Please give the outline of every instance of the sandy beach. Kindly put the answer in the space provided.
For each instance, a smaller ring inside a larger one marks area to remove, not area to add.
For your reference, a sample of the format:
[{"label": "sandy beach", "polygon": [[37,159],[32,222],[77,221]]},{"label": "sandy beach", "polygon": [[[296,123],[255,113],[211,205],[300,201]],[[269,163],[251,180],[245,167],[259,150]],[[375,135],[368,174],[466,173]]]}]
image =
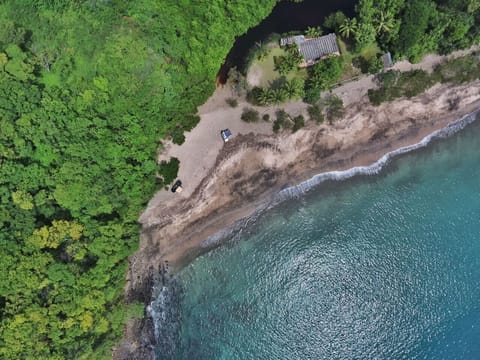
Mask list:
[{"label": "sandy beach", "polygon": [[[251,215],[283,188],[302,182],[321,172],[343,170],[362,165],[369,165],[392,150],[419,142],[425,136],[459,118],[480,108],[480,80],[465,85],[437,84],[419,96],[408,99],[402,98],[376,107],[370,104],[366,95],[369,88],[376,86],[372,76],[366,76],[338,87],[333,92],[342,98],[346,107],[345,116],[331,125],[308,122],[306,127],[294,133],[288,132],[273,134],[271,121],[248,124],[239,120],[242,109],[249,104],[241,102],[235,109],[225,104],[225,99],[232,96],[231,89],[219,87],[207,103],[199,108],[201,123],[187,135],[184,145],[166,144],[159,156],[159,161],[174,156],[181,160],[178,178],[184,183],[184,191],[177,195],[163,189],[153,198],[139,220],[142,226],[139,250],[130,257],[127,279],[127,298],[148,302],[151,277],[160,264],[169,263],[169,270],[174,272],[208,249],[202,245],[206,239],[233,225],[238,221]],[[272,117],[276,110],[281,108],[293,115],[304,114],[307,119],[306,104],[299,101],[273,107],[256,108],[262,114],[268,113]],[[415,66],[402,61],[394,66],[402,71],[417,68],[429,71],[446,57],[430,56]],[[225,128],[231,129],[235,136],[227,143],[223,143],[219,131]],[[138,332],[138,325],[127,327],[127,335]],[[130,342],[131,351],[137,345]],[[449,56],[463,55],[463,51]]]},{"label": "sandy beach", "polygon": [[[181,194],[159,193],[158,205],[150,206],[141,217],[143,229],[140,251],[133,257],[131,272],[137,276],[148,266],[156,266],[163,261],[168,261],[174,268],[178,268],[202,252],[201,242],[219,231],[234,224],[237,220],[250,215],[272,195],[287,186],[301,182],[320,172],[335,170],[344,170],[355,166],[371,164],[386,153],[398,148],[416,143],[430,133],[445,126],[450,122],[480,107],[480,81],[463,86],[437,85],[418,97],[385,103],[377,107],[372,106],[367,99],[352,104],[347,108],[345,117],[331,125],[320,125],[310,124],[305,128],[293,134],[285,133],[273,136],[264,126],[272,124],[243,125],[260,128],[245,134],[230,125],[237,135],[229,142],[224,145],[218,134],[220,126],[211,147],[194,153],[192,163],[181,169],[179,178],[187,185]],[[453,99],[460,99],[455,110],[449,108]],[[187,166],[199,168],[185,171]],[[135,279],[131,277],[129,282],[134,283]]]}]

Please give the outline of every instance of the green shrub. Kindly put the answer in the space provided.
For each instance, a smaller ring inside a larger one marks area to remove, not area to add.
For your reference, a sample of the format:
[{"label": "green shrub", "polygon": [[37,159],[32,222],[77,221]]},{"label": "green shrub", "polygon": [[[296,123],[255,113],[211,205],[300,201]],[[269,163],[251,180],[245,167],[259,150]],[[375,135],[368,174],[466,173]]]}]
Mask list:
[{"label": "green shrub", "polygon": [[374,105],[378,105],[383,102],[392,100],[404,96],[409,98],[417,95],[423,92],[430,87],[436,82],[436,76],[428,74],[428,73],[422,70],[407,71],[409,72],[389,71],[384,73],[380,73],[377,77],[380,87],[379,89],[370,89],[368,92],[370,102]]},{"label": "green shrub", "polygon": [[249,103],[255,105],[264,105],[263,102],[263,98],[267,96],[264,95],[264,89],[259,87],[255,87],[251,89],[251,90],[247,92],[247,96],[246,98]]},{"label": "green shrub", "polygon": [[184,129],[182,127],[178,126],[174,128],[173,128],[171,132],[170,133],[173,143],[176,144],[180,145],[184,143],[185,139],[184,133]]},{"label": "green shrub", "polygon": [[244,108],[241,117],[242,120],[249,123],[256,122],[258,122],[260,118],[258,111],[255,110],[251,108]]},{"label": "green shrub", "polygon": [[238,100],[234,98],[228,98],[225,100],[227,104],[233,108],[237,107],[238,105]]},{"label": "green shrub", "polygon": [[293,123],[290,116],[287,112],[282,109],[276,111],[276,119],[273,123],[273,130],[276,134],[280,129],[288,129],[292,128],[293,124]]},{"label": "green shrub", "polygon": [[168,185],[172,183],[176,178],[178,173],[180,161],[177,158],[173,157],[167,162],[168,161],[162,161],[159,165],[158,172],[162,179],[162,183],[165,185]]},{"label": "green shrub", "polygon": [[368,61],[367,62],[367,72],[371,74],[375,74],[379,72],[383,69],[383,62],[381,58],[377,57],[374,57]]},{"label": "green shrub", "polygon": [[466,56],[450,60],[437,66],[434,70],[434,75],[435,79],[443,83],[450,82],[458,84],[467,82],[480,78],[480,64],[478,58],[474,56],[469,55]]},{"label": "green shrub", "polygon": [[343,66],[343,58],[340,56],[334,56],[321,61],[308,69],[308,78],[305,83],[305,95],[304,100],[309,103],[315,103],[320,98],[320,92],[332,87],[342,76]]},{"label": "green shrub", "polygon": [[380,89],[369,89],[367,93],[369,100],[373,106],[379,106],[382,102],[387,101],[387,99],[386,92],[385,92]]},{"label": "green shrub", "polygon": [[315,88],[309,88],[305,90],[305,94],[303,100],[305,102],[309,104],[314,104],[319,101],[321,93],[321,91]]},{"label": "green shrub", "polygon": [[324,102],[326,117],[330,124],[332,124],[334,120],[338,119],[344,115],[344,111],[343,100],[339,97],[335,95],[331,94],[330,94],[322,101]]},{"label": "green shrub", "polygon": [[434,84],[434,80],[432,76],[425,71],[421,70],[412,70],[414,71],[402,72],[398,78],[396,86],[401,96],[405,96],[409,98],[417,95],[423,93],[426,89],[430,87]]},{"label": "green shrub", "polygon": [[376,78],[379,83],[384,87],[388,88],[393,87],[396,83],[400,75],[400,71],[396,70],[391,70],[386,72],[378,74]]},{"label": "green shrub", "polygon": [[262,117],[263,120],[267,122],[270,120],[270,115],[268,114],[264,114]]},{"label": "green shrub", "polygon": [[324,121],[324,117],[323,115],[321,106],[317,104],[313,105],[312,105],[307,108],[307,111],[311,120],[315,121],[318,124],[322,123]]},{"label": "green shrub", "polygon": [[297,116],[293,118],[293,123],[292,132],[296,132],[297,131],[303,127],[305,126],[305,120],[302,114]]},{"label": "green shrub", "polygon": [[273,123],[272,130],[273,128],[274,133],[279,133],[277,132],[281,129],[281,125],[277,118]]},{"label": "green shrub", "polygon": [[243,96],[247,91],[246,92],[247,85],[245,76],[235,67],[229,69],[227,80],[227,83],[238,96]]},{"label": "green shrub", "polygon": [[327,28],[334,31],[338,32],[340,27],[345,21],[347,18],[345,14],[341,11],[336,11],[338,12],[332,13],[325,18],[323,26]]},{"label": "green shrub", "polygon": [[191,114],[192,115],[187,115],[184,117],[183,126],[183,130],[186,131],[190,131],[198,124],[200,120],[200,116]]},{"label": "green shrub", "polygon": [[480,78],[480,65],[479,60],[475,56],[469,55],[459,58],[453,59],[438,65],[434,70],[432,75],[422,70],[415,70],[406,72],[390,71],[376,75],[380,88],[378,89],[369,89],[368,94],[370,101],[373,105],[378,105],[383,102],[392,100],[403,96],[408,97],[417,96],[433,85],[437,82],[450,82],[458,84],[468,82]]}]

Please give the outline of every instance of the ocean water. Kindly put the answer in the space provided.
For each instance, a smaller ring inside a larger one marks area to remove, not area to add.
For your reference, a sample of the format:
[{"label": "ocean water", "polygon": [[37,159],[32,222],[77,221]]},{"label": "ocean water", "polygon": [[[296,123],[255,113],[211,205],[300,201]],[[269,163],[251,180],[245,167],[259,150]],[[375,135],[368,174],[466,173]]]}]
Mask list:
[{"label": "ocean water", "polygon": [[[359,175],[343,181],[327,181],[293,199],[284,202],[268,211],[221,246],[195,260],[176,275],[174,293],[166,285],[152,305],[152,313],[157,314],[158,359],[480,359],[480,125],[478,121],[448,139],[434,140],[425,148],[394,158],[376,175]],[[166,302],[165,293],[171,294]]]}]

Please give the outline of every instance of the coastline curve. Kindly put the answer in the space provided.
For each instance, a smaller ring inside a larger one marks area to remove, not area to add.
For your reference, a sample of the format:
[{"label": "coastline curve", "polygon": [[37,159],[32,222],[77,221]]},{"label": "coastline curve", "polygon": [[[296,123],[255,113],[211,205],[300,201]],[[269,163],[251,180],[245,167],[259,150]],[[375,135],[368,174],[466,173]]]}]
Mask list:
[{"label": "coastline curve", "polygon": [[436,130],[422,138],[419,142],[393,150],[385,154],[376,161],[369,165],[363,166],[355,166],[346,170],[336,171],[328,171],[317,174],[302,182],[287,187],[274,194],[272,198],[261,205],[251,215],[237,221],[231,226],[218,232],[201,242],[200,247],[207,251],[219,246],[225,241],[232,237],[242,233],[246,229],[254,222],[265,212],[274,208],[282,203],[291,199],[299,198],[316,187],[327,181],[342,181],[350,179],[357,176],[367,176],[379,174],[391,161],[400,156],[426,147],[433,141],[449,138],[476,121],[480,118],[480,108],[465,115],[458,119],[452,121],[442,128]]}]

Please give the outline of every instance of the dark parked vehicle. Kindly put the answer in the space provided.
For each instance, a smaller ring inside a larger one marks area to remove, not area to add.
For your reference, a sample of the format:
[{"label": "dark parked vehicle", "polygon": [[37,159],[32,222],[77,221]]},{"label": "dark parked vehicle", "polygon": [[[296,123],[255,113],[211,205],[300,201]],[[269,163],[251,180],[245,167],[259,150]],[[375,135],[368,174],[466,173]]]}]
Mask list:
[{"label": "dark parked vehicle", "polygon": [[172,192],[174,193],[178,193],[182,191],[182,186],[181,188],[182,182],[179,180],[177,180],[173,185],[171,189]]}]

